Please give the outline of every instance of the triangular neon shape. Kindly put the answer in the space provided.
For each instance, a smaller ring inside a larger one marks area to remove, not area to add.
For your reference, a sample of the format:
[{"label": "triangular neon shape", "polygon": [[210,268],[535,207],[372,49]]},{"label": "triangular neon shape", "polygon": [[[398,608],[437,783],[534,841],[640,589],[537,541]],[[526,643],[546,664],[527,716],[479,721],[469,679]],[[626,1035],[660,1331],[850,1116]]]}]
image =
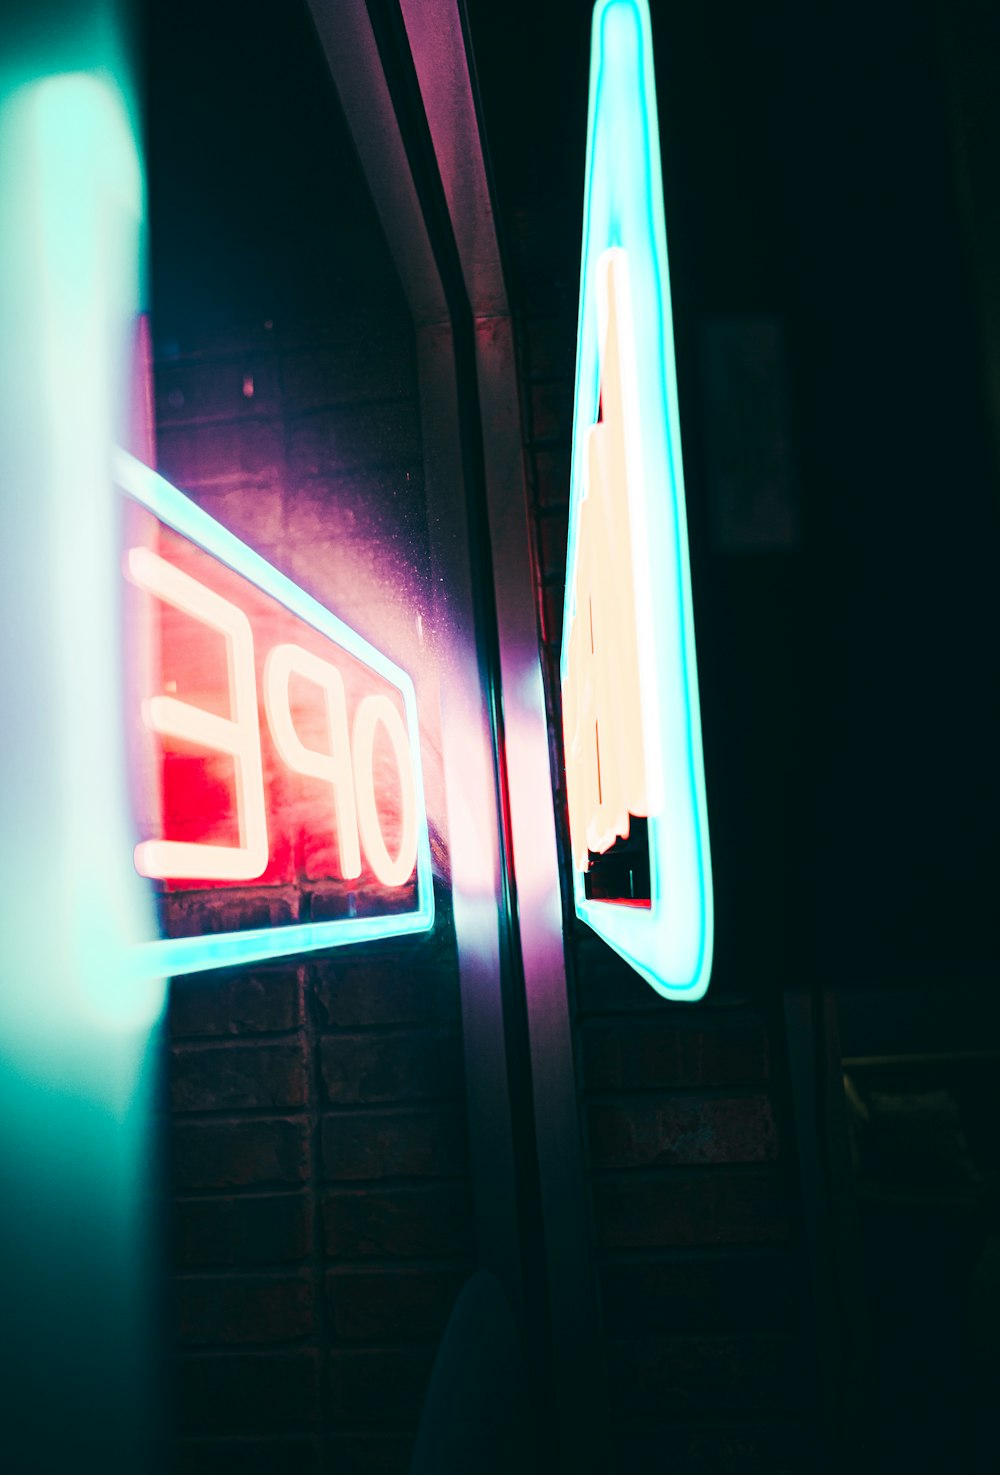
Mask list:
[{"label": "triangular neon shape", "polygon": [[[561,662],[566,770],[577,914],[663,995],[691,1001],[707,989],[713,952],[713,899],[661,170],[650,23],[647,0],[598,0],[593,21],[566,597]],[[625,847],[641,852],[642,895],[609,895],[594,883]]]}]

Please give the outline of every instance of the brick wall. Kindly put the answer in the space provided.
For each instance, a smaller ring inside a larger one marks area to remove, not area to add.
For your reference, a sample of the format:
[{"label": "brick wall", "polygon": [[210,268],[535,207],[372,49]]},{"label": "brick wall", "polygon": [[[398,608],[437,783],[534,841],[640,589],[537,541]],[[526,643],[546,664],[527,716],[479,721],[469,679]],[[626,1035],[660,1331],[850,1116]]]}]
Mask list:
[{"label": "brick wall", "polygon": [[[567,958],[614,1431],[620,1475],[660,1472],[706,1475],[800,1475],[815,1468],[817,1390],[804,1303],[782,1028],[777,998],[765,990],[743,998],[717,977],[701,1005],[678,1005],[660,998],[590,930],[573,921],[567,927]],[[573,270],[579,227],[577,211],[537,206],[518,215],[511,253],[522,309],[519,327],[528,475],[536,540],[540,625],[563,855],[568,857],[558,675],[565,572],[577,285]]]},{"label": "brick wall", "polygon": [[[446,884],[438,883],[438,923],[432,937],[358,946],[311,959],[176,978],[171,988],[169,1089],[177,1475],[336,1470],[374,1475],[405,1470],[437,1339],[473,1257],[455,945]],[[386,316],[378,322],[345,311],[333,337],[318,328],[273,323],[171,346],[156,368],[160,467],[204,507],[348,619],[376,629],[380,610],[395,608],[385,589],[402,557],[400,524],[414,526],[404,557],[416,567],[421,559],[420,446],[412,347],[405,328]],[[322,888],[297,885],[263,891],[237,889],[179,896],[169,903],[175,927],[257,925],[322,915]],[[372,571],[367,583],[343,578],[346,556]]]},{"label": "brick wall", "polygon": [[471,1262],[471,1228],[456,1005],[446,932],[434,940],[361,949],[361,957],[175,979],[171,1003],[171,1128],[177,1357],[174,1397],[180,1429],[177,1471],[321,1470],[335,1451],[337,1470],[404,1471],[436,1341]]}]

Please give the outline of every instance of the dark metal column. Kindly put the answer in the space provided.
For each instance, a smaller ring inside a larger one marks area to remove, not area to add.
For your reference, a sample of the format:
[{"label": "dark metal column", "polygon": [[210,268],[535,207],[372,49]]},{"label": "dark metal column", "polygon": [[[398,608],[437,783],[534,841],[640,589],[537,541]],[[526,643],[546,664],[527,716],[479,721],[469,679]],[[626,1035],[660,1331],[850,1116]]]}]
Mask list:
[{"label": "dark metal column", "polygon": [[450,657],[442,689],[456,925],[459,943],[470,1133],[481,1259],[506,1285],[527,1333],[545,1462],[575,1472],[606,1471],[611,1461],[565,975],[562,919],[548,743],[536,620],[514,341],[461,11],[451,0],[310,0],[311,10],[413,314],[417,333],[429,510],[442,593],[440,632]]},{"label": "dark metal column", "polygon": [[426,182],[420,180],[411,156],[416,142],[407,136],[398,74],[391,83],[379,48],[390,44],[377,30],[363,0],[310,0],[315,24],[410,307],[416,330],[427,504],[437,588],[434,637],[442,656],[442,732],[455,924],[458,943],[469,1132],[479,1251],[482,1265],[495,1273],[522,1314],[524,1302],[501,980],[506,910],[501,853],[502,821],[498,796],[489,686],[479,639],[477,571],[468,511],[469,433],[463,422],[463,385],[457,353],[451,303],[427,220]]}]

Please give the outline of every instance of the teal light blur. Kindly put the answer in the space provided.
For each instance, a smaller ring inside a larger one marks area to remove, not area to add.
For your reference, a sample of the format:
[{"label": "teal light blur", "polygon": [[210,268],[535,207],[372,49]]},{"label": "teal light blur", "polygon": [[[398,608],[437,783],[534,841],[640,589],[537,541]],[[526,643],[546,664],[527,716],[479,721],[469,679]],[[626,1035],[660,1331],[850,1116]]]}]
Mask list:
[{"label": "teal light blur", "polygon": [[714,929],[713,897],[688,550],[684,486],[650,18],[647,0],[598,0],[593,19],[580,298],[562,670],[565,681],[587,431],[598,420],[600,364],[596,284],[598,260],[607,248],[622,247],[627,252],[632,289],[648,543],[653,604],[652,657],[644,677],[644,695],[657,701],[666,800],[658,813],[649,817],[651,906],[646,910],[586,898],[583,872],[573,876],[576,913],[664,996],[694,1001],[705,993],[711,972]]},{"label": "teal light blur", "polygon": [[130,342],[141,302],[144,188],[125,16],[109,3],[5,6],[0,82],[0,536],[3,561],[0,669],[4,691],[0,746],[0,1154],[5,1201],[0,1223],[0,1320],[6,1402],[4,1441],[11,1469],[154,1470],[156,1243],[151,1205],[156,1157],[152,1124],[157,1029],[165,995],[162,979],[134,976],[133,952],[154,933],[151,899],[130,866],[133,837],[125,800],[119,590],[119,513],[110,455],[127,422]]},{"label": "teal light blur", "polygon": [[137,948],[132,962],[138,976],[187,973],[319,949],[432,930],[435,916],[429,834],[420,750],[420,737],[415,690],[410,676],[352,628],[318,602],[166,480],[125,451],[115,457],[116,476],[123,489],[161,521],[234,570],[393,685],[402,694],[413,765],[417,818],[417,869],[418,905],[414,911],[377,917],[352,918],[157,941]]}]

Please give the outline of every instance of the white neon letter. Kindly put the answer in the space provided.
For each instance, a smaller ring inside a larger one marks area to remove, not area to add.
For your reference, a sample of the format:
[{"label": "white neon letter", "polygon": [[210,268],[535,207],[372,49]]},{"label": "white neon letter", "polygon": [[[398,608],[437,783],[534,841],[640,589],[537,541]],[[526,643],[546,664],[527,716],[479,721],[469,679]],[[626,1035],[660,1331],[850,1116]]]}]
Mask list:
[{"label": "white neon letter", "polygon": [[[378,880],[387,886],[399,886],[409,879],[417,860],[417,827],[416,798],[412,759],[407,732],[397,709],[387,696],[368,696],[358,705],[353,726],[353,748],[358,821],[366,856]],[[392,746],[400,782],[401,837],[399,851],[395,859],[390,856],[385,843],[377,811],[374,789],[373,756],[376,729],[379,723],[384,727]]]},{"label": "white neon letter", "polygon": [[[354,879],[362,873],[344,683],[340,671],[330,663],[293,644],[274,646],[267,657],[264,674],[264,699],[270,729],[281,757],[288,767],[306,776],[328,782],[333,788],[341,872],[344,879]],[[295,730],[290,711],[289,679],[294,672],[322,688],[325,699],[330,745],[328,752],[306,748]]]},{"label": "white neon letter", "polygon": [[144,723],[158,733],[192,742],[208,750],[228,754],[235,760],[239,847],[164,840],[145,841],[136,846],[133,859],[140,874],[161,879],[252,880],[262,875],[268,864],[268,842],[260,740],[258,725],[253,640],[250,623],[244,612],[144,546],[129,550],[128,567],[132,580],[143,589],[197,619],[226,638],[230,718],[224,718],[170,696],[156,696],[141,703]]},{"label": "white neon letter", "polygon": [[601,418],[587,433],[574,579],[575,609],[568,635],[564,706],[564,733],[571,840],[576,869],[588,869],[588,852],[604,852],[630,832],[630,816],[655,816],[662,802],[655,692],[644,691],[657,679],[652,653],[652,603],[645,565],[646,539],[637,377],[626,252],[616,247],[601,255],[597,275],[601,352]]}]

